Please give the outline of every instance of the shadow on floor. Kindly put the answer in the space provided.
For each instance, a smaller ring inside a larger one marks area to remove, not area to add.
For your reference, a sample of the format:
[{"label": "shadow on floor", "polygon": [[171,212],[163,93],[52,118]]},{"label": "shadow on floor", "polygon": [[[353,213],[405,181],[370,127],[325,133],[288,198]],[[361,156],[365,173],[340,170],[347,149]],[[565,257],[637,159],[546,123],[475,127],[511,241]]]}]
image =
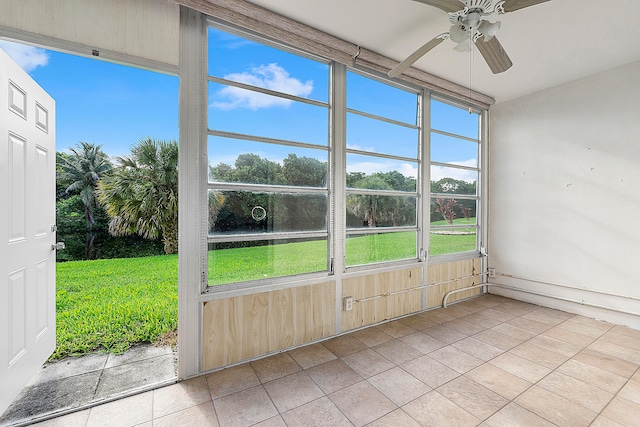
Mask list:
[{"label": "shadow on floor", "polygon": [[44,365],[7,410],[0,418],[0,426],[23,425],[35,419],[41,419],[48,414],[59,414],[74,409],[145,390],[176,381],[177,356],[170,346],[155,346],[148,344],[133,347],[123,354],[94,353],[78,357],[70,357]]}]

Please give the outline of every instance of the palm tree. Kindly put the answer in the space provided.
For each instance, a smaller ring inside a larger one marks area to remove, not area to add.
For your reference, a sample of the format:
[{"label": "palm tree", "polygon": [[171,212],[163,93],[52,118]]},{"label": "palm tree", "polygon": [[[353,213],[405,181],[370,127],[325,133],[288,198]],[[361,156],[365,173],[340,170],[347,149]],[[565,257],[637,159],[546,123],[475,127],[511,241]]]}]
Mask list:
[{"label": "palm tree", "polygon": [[147,137],[139,141],[131,150],[131,155],[116,158],[118,165],[112,174],[101,181],[98,186],[98,199],[105,208],[110,218],[109,231],[113,236],[121,236],[137,234],[148,239],[162,239],[166,254],[178,253],[178,141],[158,141]]},{"label": "palm tree", "polygon": [[94,210],[97,205],[95,191],[98,183],[101,179],[109,174],[112,169],[112,165],[107,154],[102,151],[102,146],[80,141],[75,148],[70,149],[71,154],[57,153],[58,182],[64,183],[66,193],[76,193],[80,194],[85,210],[85,216],[87,231],[85,246],[85,258],[91,260],[94,256],[94,237],[93,228],[95,223]]},{"label": "palm tree", "polygon": [[[363,218],[363,226],[367,226],[372,228],[377,227],[378,221],[383,221],[390,212],[388,205],[387,197],[375,195],[352,195],[347,198],[347,209],[355,215]],[[370,175],[372,176],[366,176],[354,184],[354,188],[359,188],[381,190],[390,190],[392,189],[381,177]]]}]

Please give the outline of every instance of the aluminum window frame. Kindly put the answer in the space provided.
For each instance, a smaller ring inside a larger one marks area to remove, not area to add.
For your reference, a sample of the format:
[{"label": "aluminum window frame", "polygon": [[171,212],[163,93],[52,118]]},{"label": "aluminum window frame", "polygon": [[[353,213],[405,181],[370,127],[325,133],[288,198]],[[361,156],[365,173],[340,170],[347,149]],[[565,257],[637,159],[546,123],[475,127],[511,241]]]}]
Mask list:
[{"label": "aluminum window frame", "polygon": [[[478,257],[482,255],[486,201],[485,177],[486,123],[489,112],[486,108],[397,79],[389,79],[386,75],[354,63],[349,66],[325,59],[274,39],[222,21],[208,16],[207,26],[254,41],[263,45],[326,64],[329,68],[328,101],[324,102],[248,85],[208,74],[208,68],[205,64],[205,79],[203,87],[208,89],[209,82],[236,87],[328,109],[327,145],[210,129],[208,118],[205,122],[207,138],[211,136],[242,139],[248,141],[322,151],[327,151],[327,187],[310,187],[221,182],[209,183],[208,170],[204,192],[211,190],[284,192],[302,194],[327,194],[327,230],[319,232],[295,232],[277,233],[278,238],[298,237],[327,238],[327,271],[208,286],[208,280],[203,280],[202,294],[257,288],[303,282],[310,283],[326,280],[334,275],[337,281],[342,273],[350,274],[365,271],[393,268],[420,263],[438,263]],[[438,196],[451,198],[452,193],[431,193],[431,165],[478,172],[475,195],[455,194],[456,199],[472,200],[476,201],[476,221],[474,225],[448,225],[443,228],[474,228],[476,232],[476,245],[475,250],[431,256],[430,251],[430,230],[439,228],[430,224],[430,206],[432,198]],[[349,71],[359,75],[416,95],[416,125],[348,107],[346,81]],[[418,131],[416,158],[347,148],[346,131],[338,127],[346,127],[348,113]],[[416,222],[415,226],[359,228],[346,228],[346,198],[350,195],[366,195],[416,197]],[[347,165],[346,158],[349,154],[415,163],[418,169],[415,191],[356,189],[346,187]],[[416,233],[416,258],[394,260],[346,266],[346,239],[350,236],[391,233],[411,231]],[[471,108],[478,116],[478,139],[431,128],[431,103],[432,99],[463,109]],[[431,132],[479,144],[477,167],[431,161],[430,144]],[[230,242],[230,235],[209,236],[206,232],[203,245],[206,250],[209,243]],[[268,240],[276,234],[239,235],[237,241]],[[207,59],[210,52],[205,48]],[[207,30],[203,36],[207,40]]]},{"label": "aluminum window frame", "polygon": [[[332,179],[334,175],[331,163],[332,143],[331,128],[332,104],[331,100],[332,92],[331,78],[333,65],[331,61],[312,55],[281,42],[254,33],[209,17],[204,37],[207,41],[209,28],[213,28],[257,43],[270,48],[280,50],[307,59],[327,65],[328,89],[326,102],[298,96],[250,85],[210,75],[207,66],[205,73],[207,77],[203,85],[207,90],[207,99],[209,83],[221,84],[318,107],[326,108],[328,126],[327,131],[326,145],[242,133],[211,129],[207,111],[206,129],[207,141],[205,151],[208,160],[208,138],[212,136],[283,146],[315,150],[326,153],[327,173],[327,181],[325,187],[314,187],[276,184],[260,184],[210,181],[208,169],[205,190],[208,195],[210,190],[219,191],[243,191],[257,194],[262,193],[274,194],[281,193],[294,194],[325,195],[327,199],[326,229],[322,231],[302,231],[251,233],[235,233],[212,235],[206,232],[204,260],[208,258],[209,244],[221,243],[248,242],[264,240],[274,241],[292,239],[327,239],[327,252],[326,269],[318,272],[309,272],[285,276],[276,276],[263,279],[242,281],[225,284],[209,285],[207,264],[204,269],[206,276],[203,285],[202,293],[224,292],[235,289],[268,286],[276,282],[300,280],[302,276],[310,279],[326,277],[332,274],[333,260],[332,254],[331,229],[334,214],[331,207]],[[210,53],[207,48],[206,63],[208,64]]]},{"label": "aluminum window frame", "polygon": [[[352,154],[413,163],[417,165],[416,187],[415,191],[359,189],[345,186],[343,190],[344,194],[342,202],[344,204],[346,221],[346,198],[351,195],[397,196],[404,197],[415,197],[416,203],[416,224],[411,226],[360,228],[348,228],[345,222],[344,235],[342,242],[344,258],[344,271],[348,273],[396,265],[412,264],[423,261],[423,240],[422,231],[424,227],[423,202],[423,187],[424,163],[423,159],[424,151],[423,137],[424,133],[424,117],[425,91],[414,86],[401,84],[396,80],[392,80],[385,76],[355,66],[346,68],[345,81],[347,80],[347,73],[353,73],[365,78],[371,79],[385,85],[416,95],[416,123],[412,124],[348,107],[348,86],[346,87],[344,96],[345,126],[348,121],[347,117],[349,113],[410,129],[417,130],[415,158],[348,148],[347,134],[345,134],[344,164],[345,168],[343,172],[346,181],[347,154]],[[378,234],[399,233],[408,231],[415,232],[416,236],[415,250],[416,254],[415,258],[408,258],[362,264],[347,265],[346,258],[346,241],[348,237]]]},{"label": "aluminum window frame", "polygon": [[[441,225],[431,226],[429,206],[429,222],[427,235],[428,243],[427,258],[429,263],[434,264],[480,257],[484,256],[483,252],[485,204],[485,196],[484,184],[486,179],[484,156],[486,148],[486,134],[485,125],[487,114],[487,110],[471,103],[434,93],[430,93],[428,100],[430,106],[432,100],[478,114],[478,135],[477,139],[434,128],[430,122],[427,130],[429,142],[433,133],[478,144],[477,153],[477,165],[474,167],[431,160],[431,152],[427,153],[429,161],[429,171],[433,165],[461,170],[477,172],[476,195],[431,192],[431,178],[428,179],[429,195],[425,204],[430,205],[432,199],[439,198],[470,200],[476,201],[476,220],[474,225]],[[431,254],[431,231],[445,229],[468,229],[475,228],[476,242],[473,250],[434,255]]]}]

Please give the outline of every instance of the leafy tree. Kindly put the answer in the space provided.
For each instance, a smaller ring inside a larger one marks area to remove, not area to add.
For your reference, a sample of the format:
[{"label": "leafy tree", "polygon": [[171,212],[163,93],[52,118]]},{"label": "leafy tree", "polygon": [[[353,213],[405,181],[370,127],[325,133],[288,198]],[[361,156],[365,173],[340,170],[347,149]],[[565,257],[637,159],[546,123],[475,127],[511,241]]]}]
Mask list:
[{"label": "leafy tree", "polygon": [[471,216],[471,212],[473,210],[469,207],[461,207],[461,210],[463,214],[465,219],[468,220],[469,220]]},{"label": "leafy tree", "polygon": [[476,195],[476,182],[469,182],[452,178],[445,177],[437,181],[431,181],[431,193],[450,193],[470,195]]},{"label": "leafy tree", "polygon": [[218,181],[227,182],[229,181],[234,169],[233,166],[229,165],[225,163],[221,163],[216,166],[209,166],[209,176],[211,181]]},{"label": "leafy tree", "polygon": [[362,172],[348,172],[346,178],[346,184],[347,188],[356,188],[355,185],[360,181],[365,178],[366,174]]},{"label": "leafy tree", "polygon": [[79,142],[76,147],[70,149],[70,154],[59,153],[56,158],[57,162],[56,166],[58,174],[57,180],[60,185],[65,188],[65,194],[79,194],[83,203],[86,226],[85,253],[85,259],[91,259],[95,258],[94,243],[95,238],[94,229],[95,220],[94,211],[97,205],[95,192],[99,181],[110,173],[112,169],[112,165],[107,154],[102,151],[101,146],[85,142]]},{"label": "leafy tree", "polygon": [[[210,206],[209,229],[213,232],[237,231],[241,230],[250,232],[307,230],[311,224],[324,224],[326,220],[326,198],[301,195],[263,192],[227,191],[222,199],[223,204],[219,209],[214,205],[222,200],[210,193],[209,200]],[[209,167],[210,178],[214,181],[277,185],[289,185],[319,187],[326,185],[327,164],[314,158],[300,157],[292,153],[285,158],[282,165],[251,153],[246,153],[238,156],[233,166],[223,163]],[[252,210],[258,206],[264,208],[267,213],[265,219],[257,220],[252,216]]]},{"label": "leafy tree", "polygon": [[225,197],[220,192],[214,191],[209,191],[208,196],[208,216],[209,230],[214,230],[216,221],[225,201]]},{"label": "leafy tree", "polygon": [[391,189],[401,191],[416,191],[416,182],[415,178],[408,178],[399,172],[394,170],[385,173],[381,172],[376,173],[372,176],[377,176],[383,180],[389,185]]},{"label": "leafy tree", "polygon": [[63,179],[64,175],[64,170],[62,164],[70,161],[70,154],[65,152],[56,152],[56,201],[71,197],[73,195],[65,191],[70,183],[68,180]]},{"label": "leafy tree", "polygon": [[86,227],[84,219],[84,206],[80,196],[76,194],[68,197],[61,198],[56,204],[56,222],[57,230],[56,235],[57,239],[65,243],[65,250],[61,251],[57,251],[56,256],[57,261],[81,260],[85,258],[85,249]]},{"label": "leafy tree", "polygon": [[[95,236],[94,254],[96,259],[115,258],[126,258],[157,255],[164,253],[163,246],[160,241],[147,240],[137,235],[122,237],[111,236],[108,231],[110,218],[103,207],[99,204],[95,207],[94,214],[95,222],[93,231]],[[56,252],[56,261],[71,261],[84,259],[84,240],[86,229],[83,219],[84,208],[80,195],[74,195],[61,199],[56,203],[57,238],[66,244],[65,250]]]},{"label": "leafy tree", "polygon": [[[362,226],[377,227],[379,222],[386,220],[390,210],[388,197],[373,195],[352,195],[347,198],[347,209],[352,213],[362,219]],[[370,175],[372,176],[366,176],[353,184],[355,188],[359,188],[381,190],[392,190],[391,186],[384,181],[380,176]]]},{"label": "leafy tree", "polygon": [[[355,195],[350,195],[347,199],[347,217],[348,225],[353,226],[353,221],[349,218],[349,214],[362,218],[362,225],[370,227],[385,226],[399,226],[415,223],[416,213],[416,198],[412,196]],[[377,190],[415,191],[415,180],[408,179],[398,172],[394,171],[388,173],[378,172],[368,176],[363,173],[355,173],[354,177],[360,175],[364,177],[353,184],[352,188],[359,188]]]},{"label": "leafy tree", "polygon": [[98,199],[105,207],[110,218],[109,230],[112,235],[125,236],[137,234],[147,239],[162,239],[166,255],[178,252],[178,144],[175,140],[167,141],[159,141],[148,138],[139,141],[131,150],[131,155],[117,158],[118,165],[112,174],[101,181],[98,186]]},{"label": "leafy tree", "polygon": [[[450,194],[475,195],[477,190],[477,182],[469,182],[452,178],[445,177],[437,181],[431,181],[431,192],[439,194]],[[457,218],[459,213],[467,219],[476,216],[476,203],[474,200],[462,199],[457,199],[455,204],[452,208]],[[449,220],[441,213],[438,202],[433,200],[431,201],[431,221],[435,221],[443,219]]]},{"label": "leafy tree", "polygon": [[455,199],[450,199],[446,200],[442,198],[438,198],[436,201],[437,207],[436,212],[442,215],[442,216],[449,224],[453,224],[454,220],[457,216],[455,212],[455,208],[459,205]]},{"label": "leafy tree", "polygon": [[322,187],[326,185],[327,167],[326,162],[322,162],[314,158],[304,157],[299,157],[295,154],[289,154],[283,161],[282,171],[286,183],[291,185],[315,187]]},{"label": "leafy tree", "polygon": [[257,184],[283,184],[284,182],[281,165],[277,162],[273,162],[252,153],[246,153],[238,156],[233,167],[227,164],[223,163],[210,168],[210,177],[214,180],[226,182],[241,182]]}]

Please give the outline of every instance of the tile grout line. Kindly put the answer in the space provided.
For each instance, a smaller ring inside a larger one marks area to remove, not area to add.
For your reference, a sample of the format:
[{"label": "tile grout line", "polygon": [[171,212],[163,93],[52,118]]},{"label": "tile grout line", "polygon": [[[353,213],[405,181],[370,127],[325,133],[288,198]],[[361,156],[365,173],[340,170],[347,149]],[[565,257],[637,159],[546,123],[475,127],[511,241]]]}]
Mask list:
[{"label": "tile grout line", "polygon": [[[552,373],[556,372],[559,367],[562,366],[569,361],[574,359],[575,356],[579,354],[600,338],[609,331],[612,329],[610,327],[609,330],[602,333],[598,338],[594,338],[590,343],[586,345],[582,345],[574,344],[570,342],[555,338],[547,336],[546,337],[562,343],[570,344],[575,345],[581,349],[569,357],[564,362],[557,366],[553,368],[548,368],[543,365],[539,365],[551,370],[550,372],[541,378],[532,383],[529,387],[519,394],[512,399],[508,399],[509,403],[506,404],[512,403],[524,409],[526,409],[514,401],[529,390],[535,385],[537,385]],[[292,356],[289,351],[283,352],[288,355],[296,364],[300,371],[286,375],[280,378],[285,378],[292,375],[296,374],[300,372],[304,372],[311,380],[322,392],[322,396],[305,403],[301,405],[299,405],[294,408],[290,408],[288,411],[282,412],[279,411],[272,398],[266,390],[267,389],[263,386],[267,383],[278,380],[279,378],[263,383],[261,380],[259,385],[261,385],[264,390],[267,394],[272,404],[276,409],[280,417],[284,422],[284,418],[282,415],[285,413],[300,407],[308,403],[314,402],[325,397],[327,397],[330,401],[329,395],[322,390],[319,385],[308,373],[306,369],[303,369],[299,362]],[[526,343],[542,335],[547,331],[560,325],[570,320],[572,318],[561,321],[559,324],[551,325],[547,324],[548,328],[541,332],[537,332],[528,330],[536,335],[521,342],[515,346],[507,350],[500,348],[501,352],[500,355],[491,358],[491,359],[484,361],[480,366],[486,365],[492,360],[496,358],[501,356],[502,354],[507,353],[512,350],[519,345]],[[396,367],[400,367],[401,370],[403,368],[396,363],[390,360],[382,354],[378,353],[374,348],[376,346],[369,346],[355,337],[353,337],[367,348],[359,351],[363,351],[368,349],[372,349],[377,354],[384,359],[390,362],[393,366],[388,369],[386,369],[382,372],[387,372],[387,371]],[[614,398],[618,396],[619,392],[623,389],[638,371],[640,368],[637,368],[631,376],[627,378],[627,380],[623,386],[621,386],[614,396]],[[393,402],[395,409],[383,415],[375,420],[370,422],[374,422],[380,419],[399,409],[405,413],[401,406],[398,405]],[[561,353],[557,353],[556,351],[539,346],[534,343],[531,345],[535,345],[545,351],[559,354],[565,356]],[[469,315],[474,314],[489,308],[495,308],[493,307],[487,307],[483,309],[476,312],[470,313],[471,314],[461,316],[449,321],[453,321]],[[460,374],[453,379],[446,382],[440,386],[444,385],[456,379],[466,375],[469,371]],[[329,351],[332,355],[336,357],[337,360],[340,360],[344,362],[343,358],[347,356],[341,357],[337,357],[332,351],[325,347],[325,349]],[[477,332],[476,334],[466,336],[466,338],[472,337],[492,328],[486,328],[485,330]],[[214,399],[210,392],[211,390],[209,386],[209,382],[207,379],[206,383],[209,388],[209,395],[213,404]],[[393,339],[388,342],[398,342],[403,337],[393,337]],[[368,380],[372,377],[366,378],[363,377],[358,373],[362,379],[358,382],[365,381],[372,385]],[[445,342],[446,346],[451,346],[455,343],[461,340],[465,339],[465,338],[461,338],[451,343],[446,343]],[[606,408],[611,402],[613,398],[611,400],[600,413],[596,415],[596,416],[592,422],[600,416],[600,415]],[[430,328],[419,329],[413,328],[418,332],[423,333],[428,336],[424,331]],[[534,311],[534,310],[517,316],[513,319],[520,318]],[[349,419],[343,411],[334,404],[340,412],[345,418]],[[476,356],[471,355],[463,350],[457,349],[461,352],[469,355],[474,357]],[[257,376],[257,374],[253,366],[250,365],[253,373]],[[428,387],[432,389],[428,392],[435,391],[441,395],[435,388]],[[500,409],[491,415],[485,418],[485,420],[489,418],[499,411]],[[448,322],[442,322],[437,324],[433,326],[441,325]],[[546,419],[542,415],[535,413],[536,415],[542,417],[540,418]],[[500,325],[509,322],[507,321],[501,321]],[[571,331],[567,331],[572,333],[579,334],[578,332]],[[342,390],[350,386],[346,386],[338,390]],[[460,407],[463,411],[468,412],[464,408]],[[475,380],[467,377],[471,381],[475,382]],[[430,353],[425,353],[422,355],[427,355]],[[355,354],[359,352],[350,353],[350,354]],[[408,373],[410,375],[415,378],[412,374]],[[437,349],[430,352],[431,353],[437,350]],[[532,363],[536,363],[535,361],[531,361]],[[531,319],[524,318],[528,320],[533,320]],[[430,336],[431,338],[438,339],[436,338]],[[308,369],[314,368],[313,367],[309,367]],[[268,418],[269,419],[273,418],[276,416]],[[486,343],[490,346],[492,344]],[[416,358],[422,357],[421,355]],[[538,323],[544,323],[543,321]],[[554,393],[550,391],[550,393],[556,394]],[[512,318],[508,321],[513,320]],[[497,318],[493,320],[498,320]],[[410,360],[415,360],[415,358]],[[323,363],[328,363],[327,361]],[[478,384],[481,386],[483,384]],[[577,379],[575,380],[582,381]],[[419,399],[420,397],[415,398]],[[421,382],[423,381],[417,380]],[[575,316],[571,317],[574,318]],[[216,416],[217,418],[217,411]]]},{"label": "tile grout line", "polygon": [[627,379],[624,384],[623,384],[609,401],[602,409],[594,419],[591,424],[601,416],[605,416],[603,415],[602,415],[615,399],[618,398],[627,400],[629,400],[621,396],[619,396],[620,391],[621,391],[626,387],[629,382],[633,381],[633,377],[639,372],[640,372],[640,365]]}]

